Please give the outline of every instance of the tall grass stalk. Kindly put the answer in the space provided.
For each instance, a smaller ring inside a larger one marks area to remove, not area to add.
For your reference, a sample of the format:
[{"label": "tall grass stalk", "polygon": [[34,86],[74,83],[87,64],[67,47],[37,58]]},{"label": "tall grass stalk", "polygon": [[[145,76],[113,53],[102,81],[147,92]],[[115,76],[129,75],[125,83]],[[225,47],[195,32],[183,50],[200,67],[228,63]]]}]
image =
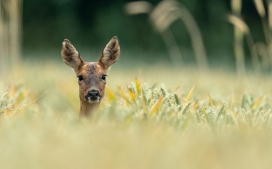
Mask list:
[{"label": "tall grass stalk", "polygon": [[269,2],[268,5],[268,17],[269,27],[270,37],[271,39],[272,25],[272,2]]},{"label": "tall grass stalk", "polygon": [[[243,48],[243,40],[244,38],[242,30],[237,27],[237,26],[238,25],[234,26],[234,51],[236,59],[236,63],[237,73],[239,77],[243,77],[244,76],[246,71],[245,70],[245,56]],[[240,16],[242,7],[242,1],[240,0],[231,0],[231,7],[232,11],[236,16]],[[230,21],[230,18],[229,19]]]},{"label": "tall grass stalk", "polygon": [[[270,30],[271,26],[269,26],[271,21],[269,21],[270,19],[269,14],[270,16],[270,9],[269,5],[271,2],[272,1],[268,2],[268,21],[267,21],[265,8],[264,5],[263,0],[254,0],[254,3],[257,11],[261,19],[264,33],[264,38],[265,36],[266,43],[261,45],[256,45],[256,48],[258,52],[261,57],[262,61],[262,66],[266,69],[269,67],[271,70],[272,73],[272,55],[271,36],[271,32]],[[267,62],[266,63],[266,64],[263,63]],[[265,45],[265,49],[264,47]]]},{"label": "tall grass stalk", "polygon": [[208,65],[207,60],[205,48],[203,43],[201,34],[199,29],[193,17],[187,9],[180,3],[176,1],[172,0],[163,0],[163,1],[159,3],[157,7],[152,11],[151,15],[151,19],[157,29],[161,32],[163,32],[171,26],[171,24],[177,20],[181,20],[185,25],[187,29],[189,32],[192,42],[192,46],[195,54],[199,69],[203,71],[208,69]]},{"label": "tall grass stalk", "polygon": [[[182,67],[184,63],[183,62],[182,56],[179,48],[173,36],[172,30],[168,29],[166,31],[162,32],[160,32],[160,34],[164,42],[169,53],[170,59],[172,64],[176,66],[181,66],[177,64],[181,64]],[[143,1],[139,1],[135,2],[131,2],[126,4],[125,9],[127,13],[131,15],[143,14],[150,14],[150,13],[153,9],[152,3],[151,5],[150,3]],[[172,18],[173,19],[168,18],[168,22],[172,20],[174,19]]]},{"label": "tall grass stalk", "polygon": [[[249,28],[245,22],[238,17],[234,15],[230,15],[229,17],[229,21],[237,28],[241,31],[242,34],[241,34],[247,41],[248,45],[251,55],[254,69],[256,73],[260,73],[260,67],[259,62],[258,55],[255,43],[252,36]],[[240,45],[244,44],[240,42],[241,43]],[[239,40],[243,40],[242,38]],[[240,31],[236,32],[239,33],[239,32]],[[239,36],[238,34],[237,37]],[[242,48],[243,50],[243,47]]]},{"label": "tall grass stalk", "polygon": [[231,6],[232,12],[236,14],[240,14],[241,13],[242,5],[242,0],[231,0]]},{"label": "tall grass stalk", "polygon": [[[272,39],[272,3],[270,0],[268,3],[268,17],[269,37],[270,40]],[[272,44],[271,40],[270,43],[268,45],[269,56],[271,67],[271,75],[272,73]]]},{"label": "tall grass stalk", "polygon": [[19,62],[21,50],[21,33],[22,11],[22,0],[1,0],[0,3],[0,38],[1,62],[1,66],[3,70],[5,66],[9,65],[13,65]]},{"label": "tall grass stalk", "polygon": [[180,5],[180,9],[177,13],[182,21],[185,23],[190,34],[192,40],[192,44],[200,70],[205,71],[208,69],[208,64],[207,59],[206,52],[202,38],[200,31],[193,17],[186,8],[182,5]]},{"label": "tall grass stalk", "polygon": [[183,67],[184,65],[184,61],[181,54],[180,50],[176,42],[172,32],[170,29],[169,29],[165,30],[165,31],[161,33],[161,35],[166,46],[168,50],[172,64],[177,67],[179,66]]},{"label": "tall grass stalk", "polygon": [[[170,27],[176,20],[180,20],[184,23],[186,27],[189,32],[192,42],[192,44],[198,65],[199,69],[202,71],[208,70],[208,65],[205,48],[203,43],[201,34],[199,29],[193,17],[190,13],[182,4],[177,1],[173,0],[162,0],[158,5],[148,12],[150,16],[151,21],[156,29],[159,31],[165,43],[170,54],[170,57],[173,63],[177,62],[182,63],[182,56],[180,51],[176,43],[173,35],[170,29]],[[125,7],[128,14],[134,14],[147,13],[143,4],[147,2],[139,1],[138,2],[128,3]],[[139,9],[140,5],[137,3],[142,4],[143,9]],[[134,11],[139,11],[137,12]]]},{"label": "tall grass stalk", "polygon": [[266,40],[266,44],[269,44],[271,40],[270,41],[269,30],[268,25],[266,19],[266,13],[264,5],[263,0],[254,0],[254,3],[257,11],[261,19],[263,27],[264,35]]},{"label": "tall grass stalk", "polygon": [[22,3],[21,0],[10,0],[8,6],[9,4],[9,18],[10,38],[10,49],[11,59],[12,63],[15,63],[19,61],[20,57],[21,49],[20,44],[21,46],[21,15],[22,15],[21,11],[21,7]]},{"label": "tall grass stalk", "polygon": [[244,76],[246,71],[245,68],[245,56],[243,48],[243,43],[244,37],[241,30],[236,27],[234,29],[234,34],[235,38],[234,43],[234,51],[236,59],[236,61],[237,73],[239,77],[243,77]]},{"label": "tall grass stalk", "polygon": [[[263,29],[263,33],[265,38],[265,42],[261,42],[255,43],[251,34],[249,28],[246,24],[241,18],[241,4],[237,4],[240,1],[232,0],[232,4],[233,14],[235,14],[228,18],[232,24],[237,28],[239,28],[241,32],[239,33],[236,32],[235,38],[237,42],[236,44],[235,42],[235,47],[236,57],[237,55],[237,50],[244,50],[241,48],[242,44],[239,44],[237,44],[239,39],[240,43],[243,41],[242,40],[237,38],[245,37],[246,39],[251,53],[254,69],[257,73],[260,73],[263,69],[265,70],[270,69],[270,70],[272,74],[272,44],[271,40],[272,34],[271,32],[272,28],[271,9],[272,11],[271,1],[268,1],[268,12],[266,12],[264,5],[263,0],[254,0],[254,2],[257,12],[261,19]],[[260,59],[262,62],[262,64],[260,64]],[[243,35],[238,35],[238,34],[242,34]]]}]

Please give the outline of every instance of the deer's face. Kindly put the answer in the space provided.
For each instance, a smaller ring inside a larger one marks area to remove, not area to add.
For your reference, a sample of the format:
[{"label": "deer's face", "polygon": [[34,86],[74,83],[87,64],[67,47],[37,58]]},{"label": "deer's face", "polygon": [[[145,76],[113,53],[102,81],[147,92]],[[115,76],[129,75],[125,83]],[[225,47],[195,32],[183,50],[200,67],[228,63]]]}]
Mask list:
[{"label": "deer's face", "polygon": [[73,68],[76,75],[78,79],[80,100],[91,103],[99,103],[104,95],[106,80],[107,73],[111,65],[112,65],[118,60],[120,53],[120,48],[117,37],[113,37],[110,41],[106,46],[102,53],[99,60],[96,62],[84,62],[80,55],[76,49],[69,40],[65,39],[62,46],[62,57],[65,63],[72,68]]},{"label": "deer's face", "polygon": [[99,63],[100,62],[85,62],[81,69],[76,72],[76,74],[78,78],[79,89],[80,95],[80,99],[83,100],[87,101],[90,103],[96,103],[100,101],[103,97],[106,83],[107,70],[102,67]]}]

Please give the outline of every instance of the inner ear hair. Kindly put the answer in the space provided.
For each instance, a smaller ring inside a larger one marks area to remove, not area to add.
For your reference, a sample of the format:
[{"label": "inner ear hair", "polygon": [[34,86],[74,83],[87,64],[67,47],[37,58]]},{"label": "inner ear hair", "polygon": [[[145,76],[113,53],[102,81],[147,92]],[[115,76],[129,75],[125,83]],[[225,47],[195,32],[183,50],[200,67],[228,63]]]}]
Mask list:
[{"label": "inner ear hair", "polygon": [[76,49],[68,39],[67,40],[66,38],[62,44],[62,53],[61,51],[63,61],[70,67],[72,67],[74,69],[78,69],[84,62],[79,53]]},{"label": "inner ear hair", "polygon": [[118,40],[118,39],[116,36],[112,38],[106,46],[103,51],[99,61],[103,66],[103,67],[108,69],[108,68],[116,62],[119,58],[120,52],[120,48]]}]

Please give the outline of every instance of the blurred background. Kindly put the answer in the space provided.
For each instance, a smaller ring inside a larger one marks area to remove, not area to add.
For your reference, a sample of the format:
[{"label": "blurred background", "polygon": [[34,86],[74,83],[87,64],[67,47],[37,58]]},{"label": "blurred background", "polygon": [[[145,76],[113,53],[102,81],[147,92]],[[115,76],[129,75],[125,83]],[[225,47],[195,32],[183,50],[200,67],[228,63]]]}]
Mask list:
[{"label": "blurred background", "polygon": [[206,69],[214,66],[220,67],[237,68],[238,72],[242,73],[248,68],[256,71],[271,72],[271,55],[269,13],[269,7],[270,1],[254,0],[161,0],[138,1],[122,0],[113,1],[109,0],[90,1],[86,0],[42,0],[38,1],[34,0],[1,0],[0,7],[0,45],[2,62],[11,60],[14,64],[18,58],[28,58],[32,60],[49,59],[61,60],[60,54],[61,42],[66,38],[72,42],[86,60],[90,60],[87,55],[100,53],[108,41],[114,36],[118,36],[121,46],[121,59],[123,63],[133,60],[146,63],[165,62],[181,67],[185,65],[196,65],[202,69]]}]

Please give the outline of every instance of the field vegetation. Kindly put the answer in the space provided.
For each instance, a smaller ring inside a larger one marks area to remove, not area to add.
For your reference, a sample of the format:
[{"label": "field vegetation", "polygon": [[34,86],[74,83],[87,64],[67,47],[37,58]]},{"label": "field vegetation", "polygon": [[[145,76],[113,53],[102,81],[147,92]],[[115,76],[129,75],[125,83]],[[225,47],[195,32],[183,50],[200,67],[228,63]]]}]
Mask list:
[{"label": "field vegetation", "polygon": [[[24,62],[4,75],[1,81],[0,120],[0,168],[121,168],[269,168],[272,163],[270,159],[272,150],[271,139],[272,124],[271,103],[272,84],[271,77],[263,75],[249,75],[238,79],[236,74],[218,69],[203,74],[193,68],[174,69],[166,64],[157,64],[149,66],[139,64],[134,68],[127,68],[121,63],[114,66],[108,75],[106,95],[99,110],[89,118],[83,119],[78,119],[79,103],[77,79],[72,71],[61,60],[57,62]],[[132,63],[126,67],[132,67]]]}]

